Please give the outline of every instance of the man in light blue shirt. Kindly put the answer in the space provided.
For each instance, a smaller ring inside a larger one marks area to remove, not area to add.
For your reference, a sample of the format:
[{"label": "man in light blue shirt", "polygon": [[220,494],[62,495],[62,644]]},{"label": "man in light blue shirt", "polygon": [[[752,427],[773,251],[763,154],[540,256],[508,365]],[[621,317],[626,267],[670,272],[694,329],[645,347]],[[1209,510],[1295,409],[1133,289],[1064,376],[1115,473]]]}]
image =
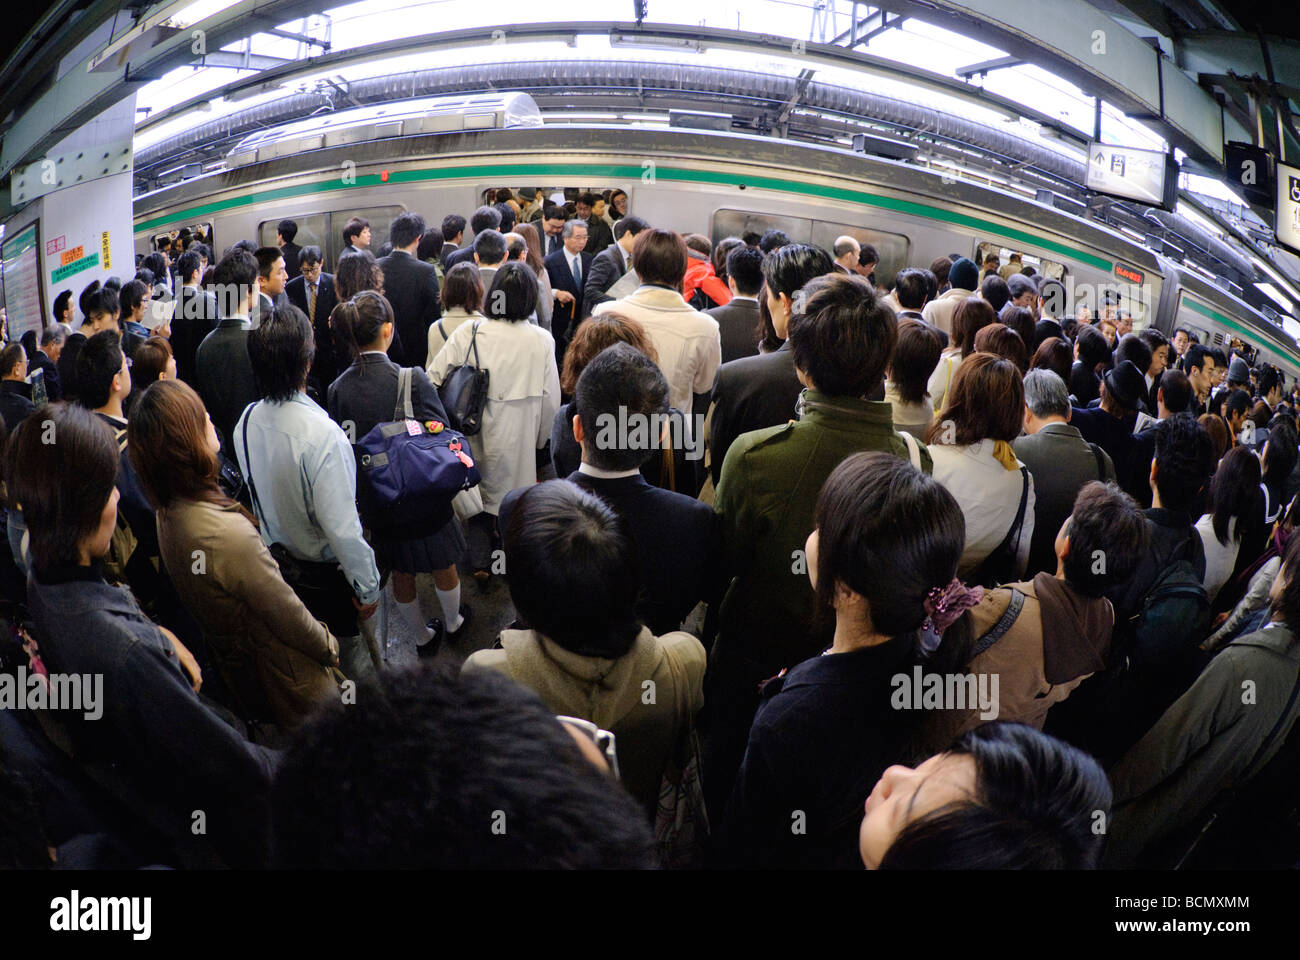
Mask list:
[{"label": "man in light blue shirt", "polygon": [[[355,502],[356,462],[347,436],[304,391],[313,354],[313,329],[303,313],[292,306],[269,317],[248,335],[248,353],[263,400],[248,407],[237,423],[232,435],[239,466],[250,483],[263,540],[288,554],[289,563],[282,563],[287,579],[309,609],[340,638],[343,662],[354,660],[361,671],[365,670],[358,618],[368,619],[376,608],[380,592],[380,578],[371,546],[364,540]],[[295,568],[301,577],[289,574]]]}]

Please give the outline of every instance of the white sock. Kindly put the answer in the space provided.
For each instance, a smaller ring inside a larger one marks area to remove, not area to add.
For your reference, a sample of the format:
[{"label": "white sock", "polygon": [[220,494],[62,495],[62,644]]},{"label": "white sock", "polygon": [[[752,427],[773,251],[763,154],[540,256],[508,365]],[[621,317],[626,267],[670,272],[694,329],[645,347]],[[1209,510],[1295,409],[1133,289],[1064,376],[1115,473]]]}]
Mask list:
[{"label": "white sock", "polygon": [[396,606],[399,617],[405,621],[411,629],[417,639],[417,646],[423,646],[434,638],[434,633],[427,628],[426,621],[421,611],[418,599],[403,603],[397,601]]},{"label": "white sock", "polygon": [[450,633],[460,628],[463,623],[463,618],[460,613],[460,587],[459,582],[451,591],[444,591],[435,587],[438,600],[444,614],[444,622],[446,631]]}]

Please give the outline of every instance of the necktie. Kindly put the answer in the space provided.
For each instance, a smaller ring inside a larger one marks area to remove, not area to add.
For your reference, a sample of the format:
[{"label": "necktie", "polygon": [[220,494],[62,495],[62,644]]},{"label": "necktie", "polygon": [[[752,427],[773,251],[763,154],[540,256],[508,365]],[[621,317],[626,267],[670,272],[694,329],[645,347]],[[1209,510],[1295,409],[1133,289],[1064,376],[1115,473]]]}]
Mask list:
[{"label": "necktie", "polygon": [[314,323],[314,315],[316,304],[316,284],[308,284],[309,296],[309,310],[308,312],[309,320]]},{"label": "necktie", "polygon": [[575,255],[571,263],[572,272],[577,288],[581,290],[581,276],[580,257]]}]

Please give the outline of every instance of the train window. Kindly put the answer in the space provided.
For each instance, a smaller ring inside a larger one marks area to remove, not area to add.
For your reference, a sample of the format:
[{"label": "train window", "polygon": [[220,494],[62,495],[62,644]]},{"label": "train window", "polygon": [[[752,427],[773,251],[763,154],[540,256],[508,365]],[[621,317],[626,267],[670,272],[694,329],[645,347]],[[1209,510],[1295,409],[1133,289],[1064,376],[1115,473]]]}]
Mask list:
[{"label": "train window", "polygon": [[861,245],[870,245],[876,250],[879,259],[875,272],[875,284],[886,289],[892,287],[896,273],[909,266],[909,255],[910,241],[905,235],[883,232],[846,224],[815,220],[812,223],[811,242],[833,253],[834,242],[841,236],[852,236]]},{"label": "train window", "polygon": [[335,210],[329,214],[330,221],[327,235],[329,246],[325,248],[326,262],[337,263],[337,258],[343,248],[342,230],[349,220],[357,216],[369,222],[371,234],[370,250],[377,258],[381,247],[388,242],[390,229],[392,221],[405,210],[402,206],[392,206]]},{"label": "train window", "polygon": [[[290,215],[272,220],[263,221],[258,228],[258,243],[263,246],[277,246],[278,224],[285,219],[294,220],[298,229],[293,241],[298,247],[317,246],[326,254],[329,231],[329,214]],[[338,242],[341,248],[341,236]]]},{"label": "train window", "polygon": [[[610,221],[615,223],[623,214],[612,208],[611,200],[618,194],[627,197],[627,190],[606,185],[555,187],[529,185],[519,186],[481,187],[477,196],[481,205],[493,205],[498,202],[497,197],[504,196],[503,191],[507,191],[514,202],[518,218],[523,222],[535,222],[540,220],[544,207],[554,203],[576,205],[579,198],[587,194],[592,194],[606,201],[605,216]],[[631,214],[630,204],[624,201],[625,213]]]},{"label": "train window", "polygon": [[781,230],[795,243],[811,243],[813,222],[810,218],[792,217],[727,209],[721,209],[714,212],[711,240],[714,244],[729,236],[742,237],[749,232],[760,236],[769,230]]},{"label": "train window", "polygon": [[1069,270],[1067,265],[1020,250],[1014,250],[995,242],[979,242],[976,248],[976,263],[982,270],[985,257],[992,255],[998,255],[1000,267],[1009,263],[1011,254],[1016,251],[1021,254],[1023,266],[1033,267],[1036,273],[1043,274],[1063,282]]},{"label": "train window", "polygon": [[[212,222],[201,222],[199,223],[186,224],[174,230],[152,236],[150,242],[150,251],[160,250],[165,243],[173,243],[185,233],[194,240],[205,243],[212,249],[213,245]],[[173,250],[173,259],[180,255]],[[219,253],[213,256],[218,257]]]}]

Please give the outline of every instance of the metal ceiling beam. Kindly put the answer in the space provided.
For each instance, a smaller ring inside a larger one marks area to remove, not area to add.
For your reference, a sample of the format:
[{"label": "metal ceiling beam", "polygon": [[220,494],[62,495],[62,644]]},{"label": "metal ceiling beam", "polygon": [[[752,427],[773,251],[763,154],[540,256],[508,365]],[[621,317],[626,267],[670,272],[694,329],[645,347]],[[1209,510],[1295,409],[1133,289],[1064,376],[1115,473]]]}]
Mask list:
[{"label": "metal ceiling beam", "polygon": [[[1177,34],[1173,39],[1176,58],[1183,69],[1199,74],[1222,75],[1231,72],[1241,75],[1267,76],[1267,67],[1258,34],[1217,30],[1198,30]],[[1290,97],[1300,98],[1300,42],[1275,36],[1264,35],[1275,73],[1279,91]]]}]

